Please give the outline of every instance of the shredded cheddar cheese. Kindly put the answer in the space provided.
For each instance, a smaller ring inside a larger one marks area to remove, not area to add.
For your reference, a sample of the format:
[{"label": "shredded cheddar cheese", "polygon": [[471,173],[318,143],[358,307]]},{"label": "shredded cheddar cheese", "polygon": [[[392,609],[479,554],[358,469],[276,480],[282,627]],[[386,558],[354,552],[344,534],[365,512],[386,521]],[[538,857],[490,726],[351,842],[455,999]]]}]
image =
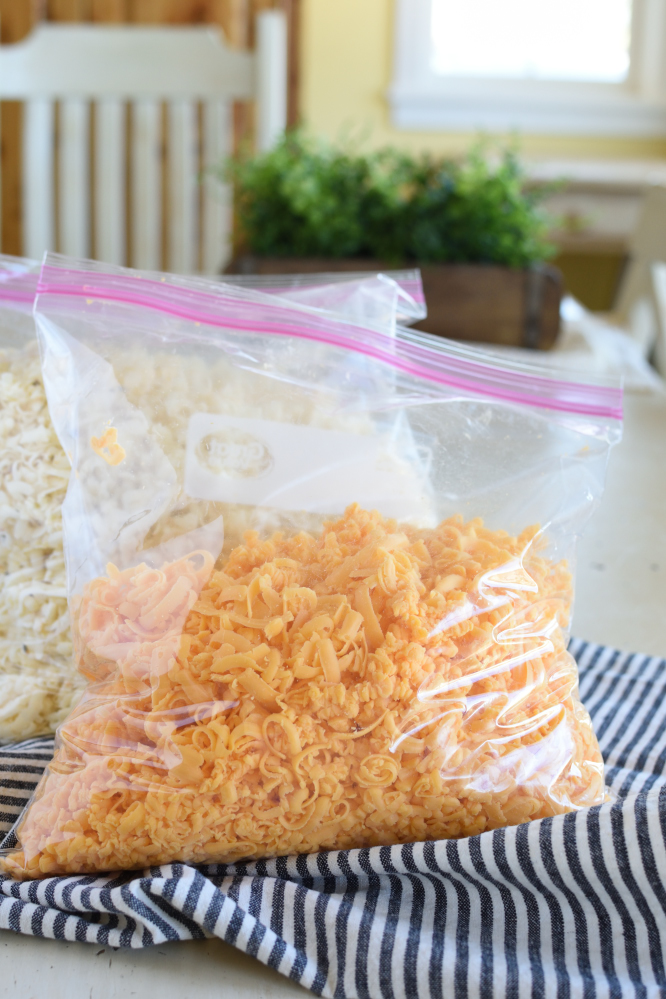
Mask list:
[{"label": "shredded cheddar cheese", "polygon": [[19,831],[21,849],[2,860],[2,868],[17,877],[132,869],[165,862],[224,862],[304,852],[463,836],[603,802],[603,764],[590,721],[577,696],[577,669],[566,649],[564,633],[571,601],[571,580],[566,567],[539,556],[540,533],[533,527],[515,537],[454,516],[430,531],[404,526],[352,505],[340,520],[325,525],[320,536],[248,533],[219,568],[206,553],[196,553],[157,570],[140,565],[121,572],[113,566],[86,587],[73,610],[75,646],[80,669],[93,683],[61,731],[59,748]]},{"label": "shredded cheddar cheese", "polygon": [[121,445],[117,443],[117,429],[113,427],[107,427],[101,437],[91,437],[91,446],[95,452],[107,462],[110,466],[115,466],[121,463],[126,456],[125,450]]}]

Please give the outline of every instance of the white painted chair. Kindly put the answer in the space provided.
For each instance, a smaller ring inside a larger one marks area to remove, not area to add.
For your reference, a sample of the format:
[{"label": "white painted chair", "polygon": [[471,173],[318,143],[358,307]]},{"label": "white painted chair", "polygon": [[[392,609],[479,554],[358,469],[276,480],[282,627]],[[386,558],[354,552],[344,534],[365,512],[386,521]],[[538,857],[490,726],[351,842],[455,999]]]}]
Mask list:
[{"label": "white painted chair", "polygon": [[[40,24],[25,41],[0,47],[0,99],[25,101],[22,154],[24,255],[40,259],[45,249],[148,269],[160,269],[165,246],[167,269],[180,273],[218,273],[229,254],[231,218],[229,192],[205,173],[231,150],[231,104],[237,100],[256,100],[257,147],[267,150],[285,127],[287,95],[287,41],[285,16],[276,10],[258,14],[256,52],[230,50],[218,28],[193,28]],[[164,141],[167,154],[167,191],[163,190]],[[130,209],[130,256],[126,238],[128,197]]]}]

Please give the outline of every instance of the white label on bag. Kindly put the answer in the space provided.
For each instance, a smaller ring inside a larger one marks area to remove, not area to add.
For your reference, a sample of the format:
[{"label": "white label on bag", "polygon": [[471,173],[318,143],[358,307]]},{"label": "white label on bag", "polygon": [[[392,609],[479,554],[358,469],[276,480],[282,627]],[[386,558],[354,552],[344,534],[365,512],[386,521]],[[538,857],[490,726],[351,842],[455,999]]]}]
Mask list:
[{"label": "white label on bag", "polygon": [[412,461],[396,455],[394,443],[385,435],[365,435],[267,420],[197,412],[190,419],[188,428],[185,479],[185,490],[192,498],[326,514],[340,513],[354,500],[367,509],[377,509],[385,516],[414,519],[428,518],[432,508],[429,495],[429,485],[415,451]]}]

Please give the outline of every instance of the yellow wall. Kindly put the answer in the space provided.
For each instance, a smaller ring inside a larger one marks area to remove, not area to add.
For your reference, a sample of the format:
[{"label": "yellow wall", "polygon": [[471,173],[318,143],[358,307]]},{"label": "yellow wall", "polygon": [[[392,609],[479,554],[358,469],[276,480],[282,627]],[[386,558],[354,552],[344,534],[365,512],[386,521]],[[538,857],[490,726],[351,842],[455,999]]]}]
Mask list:
[{"label": "yellow wall", "polygon": [[[385,95],[390,82],[391,71],[394,0],[302,0],[301,107],[303,120],[314,133],[336,140],[350,134],[361,139],[368,148],[391,144],[415,151],[427,150],[443,154],[456,154],[464,150],[473,139],[469,135],[399,130],[392,127]],[[562,137],[527,135],[521,138],[521,153],[530,158],[642,158],[666,157],[666,139],[627,140],[615,138]]]}]

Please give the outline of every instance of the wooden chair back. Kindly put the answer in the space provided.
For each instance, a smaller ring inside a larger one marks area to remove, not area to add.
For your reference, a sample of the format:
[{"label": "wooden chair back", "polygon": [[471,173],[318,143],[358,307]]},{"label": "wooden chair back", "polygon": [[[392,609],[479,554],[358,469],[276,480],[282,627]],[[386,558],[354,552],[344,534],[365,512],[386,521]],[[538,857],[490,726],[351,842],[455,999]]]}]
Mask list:
[{"label": "wooden chair back", "polygon": [[229,49],[220,30],[212,27],[159,27],[41,24],[22,43],[0,46],[0,100],[24,101],[22,165],[23,193],[23,254],[39,259],[46,249],[146,269],[166,269],[181,273],[218,273],[228,259],[231,229],[230,192],[209,173],[232,149],[232,102],[255,100],[257,148],[268,149],[287,124],[287,31],[283,13],[271,9],[257,15],[257,47],[253,53]]}]

